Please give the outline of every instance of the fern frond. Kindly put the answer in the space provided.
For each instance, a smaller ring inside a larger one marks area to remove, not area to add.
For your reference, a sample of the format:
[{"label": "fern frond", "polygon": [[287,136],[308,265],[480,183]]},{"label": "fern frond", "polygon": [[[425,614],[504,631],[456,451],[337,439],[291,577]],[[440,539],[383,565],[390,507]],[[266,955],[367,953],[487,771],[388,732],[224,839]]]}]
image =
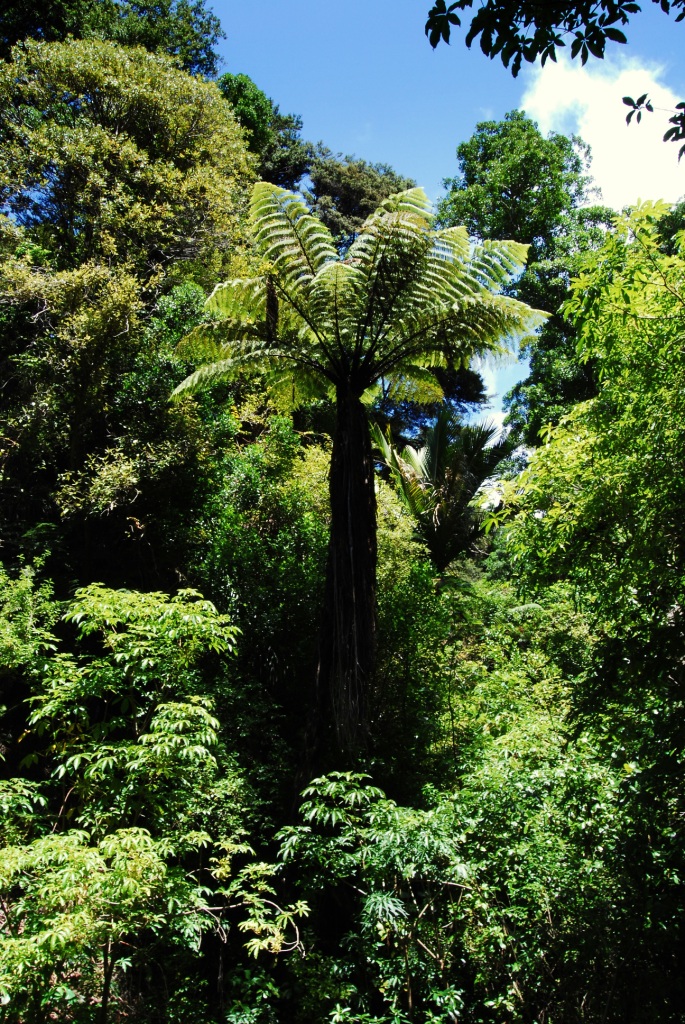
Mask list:
[{"label": "fern frond", "polygon": [[513,242],[495,242],[472,246],[464,227],[435,231],[429,200],[419,187],[389,197],[366,221],[344,259],[338,258],[330,232],[309,212],[300,196],[263,182],[255,185],[251,208],[253,235],[257,250],[269,266],[266,276],[228,281],[216,287],[206,304],[221,320],[195,329],[183,345],[184,354],[207,363],[176,388],[177,395],[234,374],[239,367],[249,367],[269,377],[273,390],[294,406],[302,395],[343,385],[363,395],[365,404],[373,401],[373,387],[379,379],[390,379],[392,400],[434,401],[442,396],[430,368],[467,363],[475,353],[506,351],[541,322],[542,315],[500,293],[525,263],[526,247]]},{"label": "fern frond", "polygon": [[291,192],[265,182],[258,182],[254,187],[251,208],[253,234],[258,250],[271,264],[275,274],[286,288],[300,288],[307,285],[326,262],[337,260],[337,254],[330,231],[316,218],[312,216],[301,197]]},{"label": "fern frond", "polygon": [[512,241],[486,241],[474,248],[469,264],[470,273],[475,277],[482,288],[492,291],[499,290],[514,279],[524,269],[529,246]]},{"label": "fern frond", "polygon": [[391,377],[385,394],[387,399],[393,403],[411,402],[421,404],[426,404],[443,401],[444,393],[436,377],[429,369],[419,366],[413,366],[410,374],[401,374]]},{"label": "fern frond", "polygon": [[247,344],[261,344],[264,340],[264,324],[244,324],[238,321],[222,321],[212,324],[203,324],[196,327],[179,342],[175,351],[182,359],[192,362],[204,362],[215,361],[227,358],[229,354]]},{"label": "fern frond", "polygon": [[280,413],[287,414],[313,401],[331,397],[331,389],[321,375],[299,365],[271,364],[270,371],[265,376],[266,389],[270,400]]},{"label": "fern frond", "polygon": [[448,363],[463,363],[472,356],[486,351],[503,353],[515,349],[517,342],[524,338],[541,322],[544,315],[513,299],[503,296],[484,292],[448,306],[438,301],[419,306],[415,305],[393,324],[378,350],[374,364],[375,372],[382,376],[389,376],[413,365],[424,366],[444,365]]},{"label": "fern frond", "polygon": [[360,230],[365,231],[368,224],[384,214],[388,213],[393,214],[398,213],[412,215],[423,220],[430,226],[433,219],[432,206],[423,188],[416,186],[389,196],[382,202],[375,212],[371,214]]},{"label": "fern frond", "polygon": [[217,284],[205,303],[205,307],[210,311],[218,313],[225,319],[238,318],[244,321],[248,319],[255,321],[264,319],[266,311],[266,286],[265,277],[234,279]]},{"label": "fern frond", "polygon": [[345,347],[353,341],[363,317],[366,306],[365,281],[363,275],[358,268],[348,262],[328,262],[318,271],[309,288],[308,307],[310,315],[328,338]]},{"label": "fern frond", "polygon": [[171,398],[177,399],[184,394],[194,394],[215,384],[233,379],[241,363],[233,358],[227,358],[202,365],[177,386],[172,393]]}]

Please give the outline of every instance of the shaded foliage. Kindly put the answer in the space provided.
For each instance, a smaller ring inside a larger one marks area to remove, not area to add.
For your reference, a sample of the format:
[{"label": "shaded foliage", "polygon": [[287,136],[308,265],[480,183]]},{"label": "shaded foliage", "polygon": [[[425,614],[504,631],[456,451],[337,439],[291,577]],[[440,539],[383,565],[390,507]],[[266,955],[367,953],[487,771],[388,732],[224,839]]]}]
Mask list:
[{"label": "shaded foliage", "polygon": [[445,224],[464,223],[475,237],[513,238],[530,244],[529,260],[522,276],[512,287],[512,294],[551,315],[539,333],[527,341],[523,353],[530,361],[529,375],[506,396],[510,423],[521,431],[526,444],[539,444],[542,428],[557,421],[573,404],[596,394],[597,382],[593,362],[578,360],[575,331],[558,311],[568,293],[569,282],[586,250],[600,245],[614,214],[605,207],[586,205],[595,192],[588,172],[589,151],[579,138],[551,133],[545,138],[533,121],[520,111],[512,111],[500,122],[480,122],[473,137],[456,149],[461,174],[444,182],[448,192],[439,205],[439,215]]},{"label": "shaded foliage", "polygon": [[223,34],[218,19],[206,5],[206,0],[99,0],[37,0],[29,5],[19,0],[8,0],[0,17],[0,56],[5,59],[9,57],[12,46],[27,39],[49,42],[64,41],[70,36],[77,39],[108,39],[125,46],[141,46],[150,51],[166,53],[177,58],[181,67],[194,74],[214,75],[220,62],[215,48]]},{"label": "shaded foliage", "polygon": [[493,474],[500,463],[511,455],[517,446],[516,436],[503,434],[494,423],[463,424],[449,407],[443,407],[433,425],[426,433],[424,446],[417,450],[409,445],[398,451],[377,427],[373,433],[374,442],[391,474],[391,479],[415,523],[419,533],[425,542],[438,572],[443,573],[457,556],[469,550],[478,533],[486,513],[472,506],[472,502],[479,489]]},{"label": "shaded foliage", "polygon": [[231,104],[236,118],[247,131],[249,149],[258,156],[258,175],[261,179],[291,190],[296,189],[304,175],[309,172],[314,150],[312,145],[301,138],[302,120],[297,114],[281,114],[279,106],[263,93],[247,75],[226,73],[220,77],[217,83],[222,93]]}]

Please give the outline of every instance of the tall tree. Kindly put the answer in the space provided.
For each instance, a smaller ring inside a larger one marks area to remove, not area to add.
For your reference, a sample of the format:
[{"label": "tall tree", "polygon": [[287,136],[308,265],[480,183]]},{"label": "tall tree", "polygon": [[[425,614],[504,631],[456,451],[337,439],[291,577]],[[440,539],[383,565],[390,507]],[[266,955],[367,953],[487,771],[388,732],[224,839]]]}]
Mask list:
[{"label": "tall tree", "polygon": [[[368,162],[353,156],[333,153],[320,142],[314,150],[304,194],[311,211],[328,227],[334,237],[337,248],[343,255],[351,244],[366,218],[389,196],[414,186],[414,181],[399,174],[388,164]],[[462,364],[456,367],[434,367],[431,372],[435,380],[424,379],[418,387],[416,381],[394,379],[380,382],[374,408],[374,418],[391,428],[396,438],[413,439],[435,418],[445,398],[455,410],[483,404],[487,399],[484,383],[478,372]]]},{"label": "tall tree", "polygon": [[604,228],[611,223],[613,212],[601,206],[586,206],[594,191],[588,170],[590,150],[580,139],[555,133],[543,136],[536,123],[520,111],[512,111],[501,121],[479,122],[473,136],[457,148],[459,174],[443,182],[448,191],[438,206],[441,222],[448,224],[464,223],[475,237],[514,238],[531,245],[525,274],[511,286],[513,295],[551,314],[538,336],[530,340],[526,353],[530,360],[530,375],[509,397],[511,421],[523,429],[526,443],[538,444],[541,429],[550,421],[556,422],[574,402],[588,398],[597,390],[593,363],[583,363],[577,358],[575,330],[557,313],[567,294],[569,277],[583,252],[601,244]]},{"label": "tall tree", "polygon": [[218,18],[206,7],[206,0],[36,0],[30,4],[20,0],[8,0],[0,17],[0,56],[7,59],[13,45],[28,38],[44,41],[63,41],[69,36],[76,38],[108,39],[124,45],[139,45],[151,51],[163,52],[178,58],[183,68],[195,74],[214,75],[220,62],[214,47],[223,35]]},{"label": "tall tree", "polygon": [[122,48],[104,41],[86,40],[62,44],[27,43],[9,64],[0,67],[0,129],[4,140],[0,160],[0,201],[12,224],[29,232],[30,240],[49,250],[51,264],[65,270],[91,260],[128,265],[145,278],[161,273],[175,260],[187,271],[218,245],[224,250],[232,248],[245,199],[244,184],[250,174],[240,130],[215,85],[191,78],[162,56]]},{"label": "tall tree", "polygon": [[595,191],[588,171],[589,149],[578,136],[567,137],[554,131],[543,137],[536,123],[521,110],[512,110],[500,121],[479,122],[470,139],[460,144],[456,150],[459,173],[443,182],[448,194],[438,204],[438,217],[446,224],[463,223],[474,237],[514,237],[530,245],[529,265],[541,259],[562,226],[564,216],[590,199]]},{"label": "tall tree", "polygon": [[220,77],[217,83],[222,93],[232,105],[235,116],[248,133],[248,147],[259,158],[258,175],[261,179],[292,190],[297,188],[303,176],[309,170],[313,153],[313,146],[301,138],[302,120],[297,114],[281,114],[279,107],[246,75],[227,73]]},{"label": "tall tree", "polygon": [[515,242],[495,242],[471,247],[465,228],[435,231],[427,197],[417,188],[389,198],[367,220],[343,260],[338,256],[330,230],[311,214],[298,196],[261,182],[255,187],[252,205],[253,233],[257,249],[269,265],[264,277],[226,282],[215,289],[208,304],[224,318],[218,325],[195,330],[196,357],[206,362],[177,389],[177,394],[201,388],[247,365],[270,374],[274,383],[297,401],[310,394],[327,395],[335,400],[336,419],[330,474],[331,521],[318,674],[319,714],[334,727],[333,742],[349,755],[364,743],[368,730],[368,692],[374,668],[376,608],[376,513],[373,458],[364,396],[382,377],[424,375],[428,366],[463,359],[504,345],[513,336],[525,332],[534,320],[532,311],[499,291],[524,265],[525,247]]},{"label": "tall tree", "polygon": [[344,250],[350,245],[366,219],[389,196],[412,187],[416,184],[413,180],[399,175],[390,165],[382,163],[373,164],[350,155],[335,154],[320,142],[314,153],[309,170],[309,185],[305,197],[312,212],[329,228],[339,249]]}]

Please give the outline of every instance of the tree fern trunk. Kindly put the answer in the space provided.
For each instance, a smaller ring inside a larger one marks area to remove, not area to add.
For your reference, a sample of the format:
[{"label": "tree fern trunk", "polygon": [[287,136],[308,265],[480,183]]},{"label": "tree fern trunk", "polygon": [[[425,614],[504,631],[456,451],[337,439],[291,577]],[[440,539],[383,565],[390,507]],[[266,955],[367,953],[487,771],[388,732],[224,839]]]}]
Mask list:
[{"label": "tree fern trunk", "polygon": [[367,414],[358,396],[347,388],[339,387],[337,395],[337,417],[330,472],[331,521],[317,679],[319,742],[334,743],[339,753],[349,758],[365,746],[369,734],[368,699],[375,658],[376,624],[376,507],[372,451]]}]

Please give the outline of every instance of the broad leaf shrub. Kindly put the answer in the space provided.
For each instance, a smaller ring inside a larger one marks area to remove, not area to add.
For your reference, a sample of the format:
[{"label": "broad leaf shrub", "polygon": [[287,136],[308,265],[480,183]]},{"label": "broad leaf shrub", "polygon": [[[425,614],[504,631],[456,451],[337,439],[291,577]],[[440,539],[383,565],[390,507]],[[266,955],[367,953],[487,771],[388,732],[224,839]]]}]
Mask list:
[{"label": "broad leaf shrub", "polygon": [[[62,618],[64,630],[73,625],[78,633],[72,654],[47,634],[38,617],[33,628],[27,618],[27,573],[11,580],[10,600],[5,602],[2,636],[23,635],[22,657],[32,683],[27,735],[29,779],[12,778],[0,786],[0,803],[7,826],[0,851],[0,891],[3,909],[0,930],[0,989],[3,1019],[24,1021],[117,1019],[139,1001],[141,980],[156,977],[171,991],[193,968],[205,933],[225,936],[229,911],[254,948],[280,949],[293,943],[286,933],[307,907],[281,908],[272,898],[269,865],[255,861],[248,845],[234,838],[244,831],[244,806],[250,798],[234,756],[220,740],[212,702],[205,685],[213,659],[232,655],[238,632],[227,617],[192,590],[172,596],[109,590],[97,584],[80,590]],[[17,665],[18,644],[4,643],[5,664]],[[46,602],[46,589],[38,587],[33,605]],[[231,867],[236,856],[245,866]]]}]

